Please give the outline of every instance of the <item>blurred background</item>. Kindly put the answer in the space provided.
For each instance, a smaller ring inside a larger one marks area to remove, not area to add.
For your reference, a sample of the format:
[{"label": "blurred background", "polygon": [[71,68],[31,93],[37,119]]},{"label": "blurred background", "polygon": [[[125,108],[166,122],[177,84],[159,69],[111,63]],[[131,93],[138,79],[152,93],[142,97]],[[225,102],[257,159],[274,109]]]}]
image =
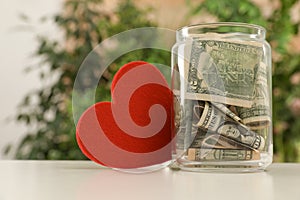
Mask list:
[{"label": "blurred background", "polygon": [[[273,76],[273,94],[274,160],[278,162],[300,162],[300,32],[300,0],[171,0],[160,1],[156,0],[58,0],[47,1],[28,0],[6,0],[0,2],[2,10],[0,14],[1,26],[0,64],[2,71],[0,75],[1,108],[0,127],[0,159],[86,159],[81,153],[75,141],[75,128],[72,116],[71,102],[73,85],[79,66],[90,51],[99,43],[105,39],[116,34],[133,28],[155,26],[173,29],[192,24],[225,21],[252,23],[264,26],[268,30],[267,39],[272,46]],[[117,59],[107,70],[100,81],[96,96],[97,101],[110,100],[110,91],[111,79],[120,66],[127,62],[134,60],[142,60],[170,65],[170,53],[160,50],[150,50],[144,49],[128,53]],[[97,69],[91,76],[97,77]],[[89,81],[83,80],[88,85]]]}]

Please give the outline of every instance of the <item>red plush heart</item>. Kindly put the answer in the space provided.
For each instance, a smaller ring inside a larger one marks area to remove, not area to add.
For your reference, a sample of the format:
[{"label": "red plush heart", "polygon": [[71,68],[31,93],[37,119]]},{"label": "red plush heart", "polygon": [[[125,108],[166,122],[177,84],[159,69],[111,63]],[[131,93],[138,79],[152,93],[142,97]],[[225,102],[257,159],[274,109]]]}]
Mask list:
[{"label": "red plush heart", "polygon": [[106,166],[117,168],[135,168],[148,166],[161,163],[171,159],[171,144],[172,138],[171,131],[172,115],[171,117],[172,101],[172,93],[161,73],[152,65],[148,63],[139,61],[126,64],[117,72],[112,83],[112,103],[108,102],[101,102],[92,106],[84,112],[77,124],[77,132],[76,136],[79,146],[84,154],[93,161]]}]

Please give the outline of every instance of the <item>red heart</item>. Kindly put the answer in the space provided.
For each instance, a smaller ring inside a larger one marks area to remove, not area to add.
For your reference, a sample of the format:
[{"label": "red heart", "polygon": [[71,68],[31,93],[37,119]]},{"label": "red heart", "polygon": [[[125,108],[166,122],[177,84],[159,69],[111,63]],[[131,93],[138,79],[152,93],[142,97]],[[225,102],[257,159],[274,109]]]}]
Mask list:
[{"label": "red heart", "polygon": [[101,102],[92,106],[85,111],[78,122],[76,137],[80,148],[87,157],[96,162],[103,165],[116,168],[135,168],[148,166],[161,163],[171,159],[171,144],[172,138],[171,131],[172,115],[171,117],[172,101],[172,93],[161,73],[154,66],[142,61],[136,61],[124,65],[117,73],[114,78],[112,85],[112,103],[108,102]]}]

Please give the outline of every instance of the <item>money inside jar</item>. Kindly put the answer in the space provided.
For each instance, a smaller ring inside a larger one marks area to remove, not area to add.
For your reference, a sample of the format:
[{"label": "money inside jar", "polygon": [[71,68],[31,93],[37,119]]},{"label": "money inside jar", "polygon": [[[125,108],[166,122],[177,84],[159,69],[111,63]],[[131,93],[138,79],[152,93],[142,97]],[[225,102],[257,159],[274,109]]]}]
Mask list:
[{"label": "money inside jar", "polygon": [[180,113],[177,122],[177,134],[179,139],[181,138],[184,143],[181,148],[186,149],[187,159],[193,161],[227,161],[256,160],[260,160],[260,151],[264,150],[267,136],[263,130],[267,128],[271,121],[271,116],[269,104],[270,99],[267,84],[267,67],[262,58],[263,52],[263,48],[259,43],[212,38],[208,39],[194,39],[189,47],[189,60],[188,69],[185,78],[187,79],[184,94],[180,91],[174,90],[174,94],[184,102],[184,108],[180,108],[174,113]]}]

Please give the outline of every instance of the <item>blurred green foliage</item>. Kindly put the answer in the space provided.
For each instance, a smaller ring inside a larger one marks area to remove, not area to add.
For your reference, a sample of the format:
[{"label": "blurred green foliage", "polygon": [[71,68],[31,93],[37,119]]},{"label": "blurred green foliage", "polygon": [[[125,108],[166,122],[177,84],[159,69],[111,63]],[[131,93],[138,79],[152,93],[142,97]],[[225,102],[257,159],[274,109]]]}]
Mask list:
[{"label": "blurred green foliage", "polygon": [[[40,65],[34,67],[40,69],[40,77],[43,83],[50,83],[37,90],[30,93],[25,97],[19,108],[16,120],[27,124],[30,129],[17,147],[15,157],[18,159],[48,159],[52,160],[67,159],[85,159],[77,145],[75,138],[75,127],[72,114],[72,94],[74,82],[78,71],[81,64],[87,55],[92,51],[94,47],[107,38],[121,32],[131,29],[141,27],[152,27],[157,25],[147,19],[146,15],[149,10],[142,10],[137,8],[131,1],[127,0],[120,3],[115,11],[107,11],[102,7],[102,2],[98,0],[74,1],[69,0],[64,3],[64,7],[61,13],[54,17],[55,23],[63,30],[64,34],[63,42],[50,40],[45,37],[39,37],[39,46],[36,52],[36,56],[42,58]],[[162,50],[144,49],[140,49],[123,55],[113,62],[104,73],[99,82],[96,94],[96,101],[105,101],[110,100],[110,91],[111,79],[120,66],[128,62],[135,60],[141,60],[160,63],[170,66],[170,53]],[[98,79],[97,70],[97,66],[89,72],[86,79],[78,80],[88,88],[90,79]],[[83,107],[90,100],[82,98]],[[10,144],[6,150],[8,154],[12,149]],[[151,42],[150,39],[144,42]]]},{"label": "blurred green foliage", "polygon": [[[36,56],[43,58],[43,65],[47,67],[40,69],[42,81],[47,82],[48,78],[59,77],[49,84],[27,95],[20,106],[17,116],[17,121],[27,124],[30,130],[19,145],[17,149],[16,158],[21,159],[85,159],[77,146],[75,139],[75,128],[72,116],[71,96],[74,82],[79,66],[90,51],[99,43],[110,36],[133,28],[154,26],[158,25],[146,17],[149,10],[140,10],[130,1],[122,1],[115,11],[106,11],[101,8],[102,2],[98,0],[72,1],[65,1],[63,12],[54,17],[54,21],[64,32],[64,44],[44,37],[39,37],[39,47],[36,52]],[[300,35],[299,31],[300,20],[295,19],[291,10],[299,1],[295,0],[261,1],[268,2],[264,6],[253,0],[205,0],[201,3],[196,3],[191,0],[187,0],[183,6],[187,6],[190,11],[186,17],[186,22],[196,16],[201,16],[208,14],[216,17],[217,21],[226,21],[252,23],[264,26],[267,30],[267,39],[271,44],[273,52],[273,113],[274,129],[275,161],[300,161],[300,120],[298,120],[300,113],[300,48],[294,48],[300,45]],[[142,60],[170,65],[170,53],[157,50],[142,49],[126,54],[115,61],[107,70],[100,81],[96,96],[98,101],[110,100],[110,86],[113,75],[124,63],[134,60]],[[97,78],[95,73],[91,73],[89,78]],[[264,12],[269,8],[273,8],[272,12]],[[278,6],[273,6],[276,1]],[[178,27],[183,25],[178,23]],[[8,145],[7,152],[10,148]]]}]

